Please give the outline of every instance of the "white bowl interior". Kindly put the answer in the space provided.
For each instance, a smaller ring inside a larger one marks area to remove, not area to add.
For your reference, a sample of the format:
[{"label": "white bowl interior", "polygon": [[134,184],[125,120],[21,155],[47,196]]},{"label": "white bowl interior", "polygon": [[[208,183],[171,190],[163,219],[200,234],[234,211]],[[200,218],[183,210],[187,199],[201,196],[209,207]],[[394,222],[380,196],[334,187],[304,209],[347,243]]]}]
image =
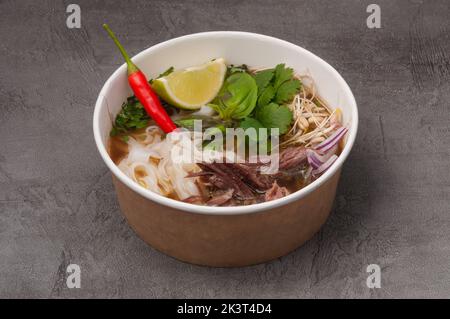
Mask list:
[{"label": "white bowl interior", "polygon": [[154,46],[138,54],[133,60],[149,79],[156,76],[171,66],[177,69],[201,64],[214,58],[223,57],[228,63],[237,65],[246,64],[252,67],[273,67],[279,63],[284,63],[294,69],[297,74],[310,74],[315,82],[319,94],[333,108],[342,108],[344,124],[349,124],[349,132],[346,137],[346,144],[341,155],[331,168],[315,182],[299,191],[284,198],[271,202],[248,206],[230,207],[204,207],[175,201],[153,193],[137,185],[122,173],[111,160],[107,152],[107,144],[114,117],[120,110],[122,104],[132,92],[128,84],[125,64],[123,65],[108,79],[100,93],[94,113],[94,133],[97,145],[104,160],[113,173],[124,183],[142,195],[150,199],[176,208],[203,213],[243,213],[266,209],[277,206],[305,195],[320,185],[340,167],[350,151],[356,135],[358,116],[355,99],[348,86],[336,70],[324,61],[308,51],[288,42],[274,38],[251,33],[239,32],[206,32],[173,39]]}]

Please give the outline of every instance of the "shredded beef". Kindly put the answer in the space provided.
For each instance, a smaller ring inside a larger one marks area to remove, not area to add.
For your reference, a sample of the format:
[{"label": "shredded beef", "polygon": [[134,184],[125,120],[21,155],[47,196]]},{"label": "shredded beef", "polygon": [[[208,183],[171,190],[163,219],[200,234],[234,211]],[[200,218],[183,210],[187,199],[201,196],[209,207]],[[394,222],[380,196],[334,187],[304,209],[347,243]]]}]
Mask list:
[{"label": "shredded beef", "polygon": [[255,165],[250,165],[240,163],[236,164],[231,164],[233,169],[241,175],[244,182],[251,185],[255,188],[262,191],[269,189],[274,179],[269,175],[263,175],[259,173],[259,167]]},{"label": "shredded beef", "polygon": [[234,189],[234,195],[240,199],[250,199],[254,198],[254,194],[251,188],[241,180],[240,175],[227,164],[223,163],[199,163],[198,165],[203,171],[208,172],[215,173],[212,175],[206,175],[203,177],[209,177],[209,182],[215,186],[221,189],[225,187]]},{"label": "shredded beef", "polygon": [[203,203],[212,206],[233,205],[237,203],[241,203],[249,204],[264,201],[268,201],[280,198],[290,194],[287,189],[278,185],[277,180],[283,180],[290,178],[303,168],[307,162],[306,152],[306,148],[302,147],[289,147],[280,152],[279,172],[271,175],[260,173],[260,168],[266,164],[260,163],[197,163],[201,170],[200,172],[189,174],[188,177],[198,177],[197,182],[203,199]]},{"label": "shredded beef", "polygon": [[272,186],[265,194],[265,201],[270,201],[281,198],[285,196],[289,195],[289,191],[284,187],[280,187],[277,183],[276,181],[275,181]]},{"label": "shredded beef", "polygon": [[306,163],[307,158],[306,153],[306,148],[302,147],[289,147],[287,148],[281,152],[280,156],[279,169],[282,170],[289,170],[297,168],[303,164]]},{"label": "shredded beef", "polygon": [[221,193],[217,192],[212,199],[208,200],[206,204],[210,206],[220,206],[225,204],[232,199],[234,191],[233,189],[230,189],[226,191]]},{"label": "shredded beef", "polygon": [[200,196],[191,196],[189,197],[184,199],[183,202],[187,203],[196,204],[202,204],[204,201],[202,197]]}]

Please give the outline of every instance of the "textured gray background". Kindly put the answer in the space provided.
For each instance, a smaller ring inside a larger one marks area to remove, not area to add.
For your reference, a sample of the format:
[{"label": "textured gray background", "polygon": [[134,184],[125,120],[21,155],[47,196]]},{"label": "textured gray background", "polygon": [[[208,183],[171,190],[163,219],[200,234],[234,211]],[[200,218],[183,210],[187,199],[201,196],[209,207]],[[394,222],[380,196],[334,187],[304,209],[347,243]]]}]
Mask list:
[{"label": "textured gray background", "polygon": [[[450,4],[448,0],[418,1],[376,1],[382,7],[382,30],[369,30],[366,26],[366,6],[373,1],[120,1],[74,1],[82,7],[82,30],[70,30],[65,27],[67,1],[26,1],[0,0],[0,297],[329,297],[383,298],[388,297],[450,297],[450,38]],[[91,124],[94,102],[104,81],[123,62],[100,25],[105,21],[109,22],[132,54],[156,43],[189,33],[211,30],[241,30],[268,34],[301,45],[327,60],[343,75],[353,90],[360,108],[360,129],[356,144],[343,172],[333,214],[320,233],[294,253],[267,264],[238,269],[213,269],[181,263],[146,246],[130,229],[120,214],[109,174],[94,145]],[[70,290],[65,286],[66,268],[69,263],[78,263],[82,270],[82,288]],[[382,266],[382,289],[367,289],[365,267],[373,262]]]}]

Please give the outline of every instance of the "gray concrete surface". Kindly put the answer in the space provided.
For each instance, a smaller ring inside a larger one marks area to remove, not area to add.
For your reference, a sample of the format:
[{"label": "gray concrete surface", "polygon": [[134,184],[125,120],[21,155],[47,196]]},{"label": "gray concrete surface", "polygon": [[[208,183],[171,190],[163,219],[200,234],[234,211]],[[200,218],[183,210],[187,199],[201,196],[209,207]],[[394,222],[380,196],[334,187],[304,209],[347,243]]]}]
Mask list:
[{"label": "gray concrete surface", "polygon": [[[24,1],[0,0],[0,297],[44,298],[119,297],[289,297],[386,298],[415,297],[450,297],[450,2],[446,0],[422,1],[376,1],[382,9],[382,29],[370,30],[366,27],[366,7],[371,1],[150,1]],[[91,124],[94,102],[103,83],[122,61],[101,27],[104,21],[108,22],[123,40],[130,52],[135,53],[155,43],[185,34],[210,30],[240,30],[262,33],[281,38],[305,47],[331,63],[349,83],[359,104],[361,121],[357,142],[343,172],[332,216],[320,232],[304,246],[291,254],[267,264],[238,269],[213,269],[181,263],[146,246],[127,225],[119,211],[110,176],[94,145]],[[70,31],[65,25],[65,7],[72,2],[80,4],[82,11],[82,29]],[[71,263],[80,264],[82,272],[81,289],[67,289],[65,268]],[[382,289],[366,288],[366,266],[373,263],[382,267]]]}]

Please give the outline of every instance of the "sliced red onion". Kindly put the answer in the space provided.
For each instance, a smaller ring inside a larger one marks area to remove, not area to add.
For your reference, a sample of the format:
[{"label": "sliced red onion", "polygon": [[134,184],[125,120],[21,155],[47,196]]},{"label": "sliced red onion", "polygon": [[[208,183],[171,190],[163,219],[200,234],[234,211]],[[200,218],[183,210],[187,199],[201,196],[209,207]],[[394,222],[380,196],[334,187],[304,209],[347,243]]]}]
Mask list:
[{"label": "sliced red onion", "polygon": [[338,156],[334,154],[324,163],[319,167],[318,168],[313,170],[312,173],[313,176],[316,177],[320,174],[324,172],[335,162],[338,157]]},{"label": "sliced red onion", "polygon": [[329,150],[336,146],[340,140],[346,133],[349,129],[346,127],[340,127],[340,128],[336,130],[333,134],[324,141],[315,147],[315,150],[319,151],[323,154],[324,154]]},{"label": "sliced red onion", "polygon": [[307,153],[307,159],[312,169],[312,175],[316,177],[324,172],[335,162],[338,157],[336,154],[338,147],[338,143],[345,135],[348,130],[348,127],[340,127],[329,137],[324,141],[318,145],[313,149],[308,149],[306,155]]},{"label": "sliced red onion", "polygon": [[323,154],[323,155],[312,149],[308,149],[306,153],[307,155],[308,163],[315,169],[316,169],[328,160],[332,155],[336,154],[338,148],[336,144],[334,147],[330,149],[327,153]]},{"label": "sliced red onion", "polygon": [[316,152],[310,149],[308,149],[307,152],[307,159],[309,164],[315,169],[316,169],[321,165],[324,163],[318,158],[318,154],[316,154]]},{"label": "sliced red onion", "polygon": [[338,148],[336,144],[334,147],[330,149],[327,153],[323,154],[320,153],[314,150],[310,149],[307,152],[307,154],[314,162],[320,164],[317,166],[319,166],[327,161],[332,155],[336,154]]}]

